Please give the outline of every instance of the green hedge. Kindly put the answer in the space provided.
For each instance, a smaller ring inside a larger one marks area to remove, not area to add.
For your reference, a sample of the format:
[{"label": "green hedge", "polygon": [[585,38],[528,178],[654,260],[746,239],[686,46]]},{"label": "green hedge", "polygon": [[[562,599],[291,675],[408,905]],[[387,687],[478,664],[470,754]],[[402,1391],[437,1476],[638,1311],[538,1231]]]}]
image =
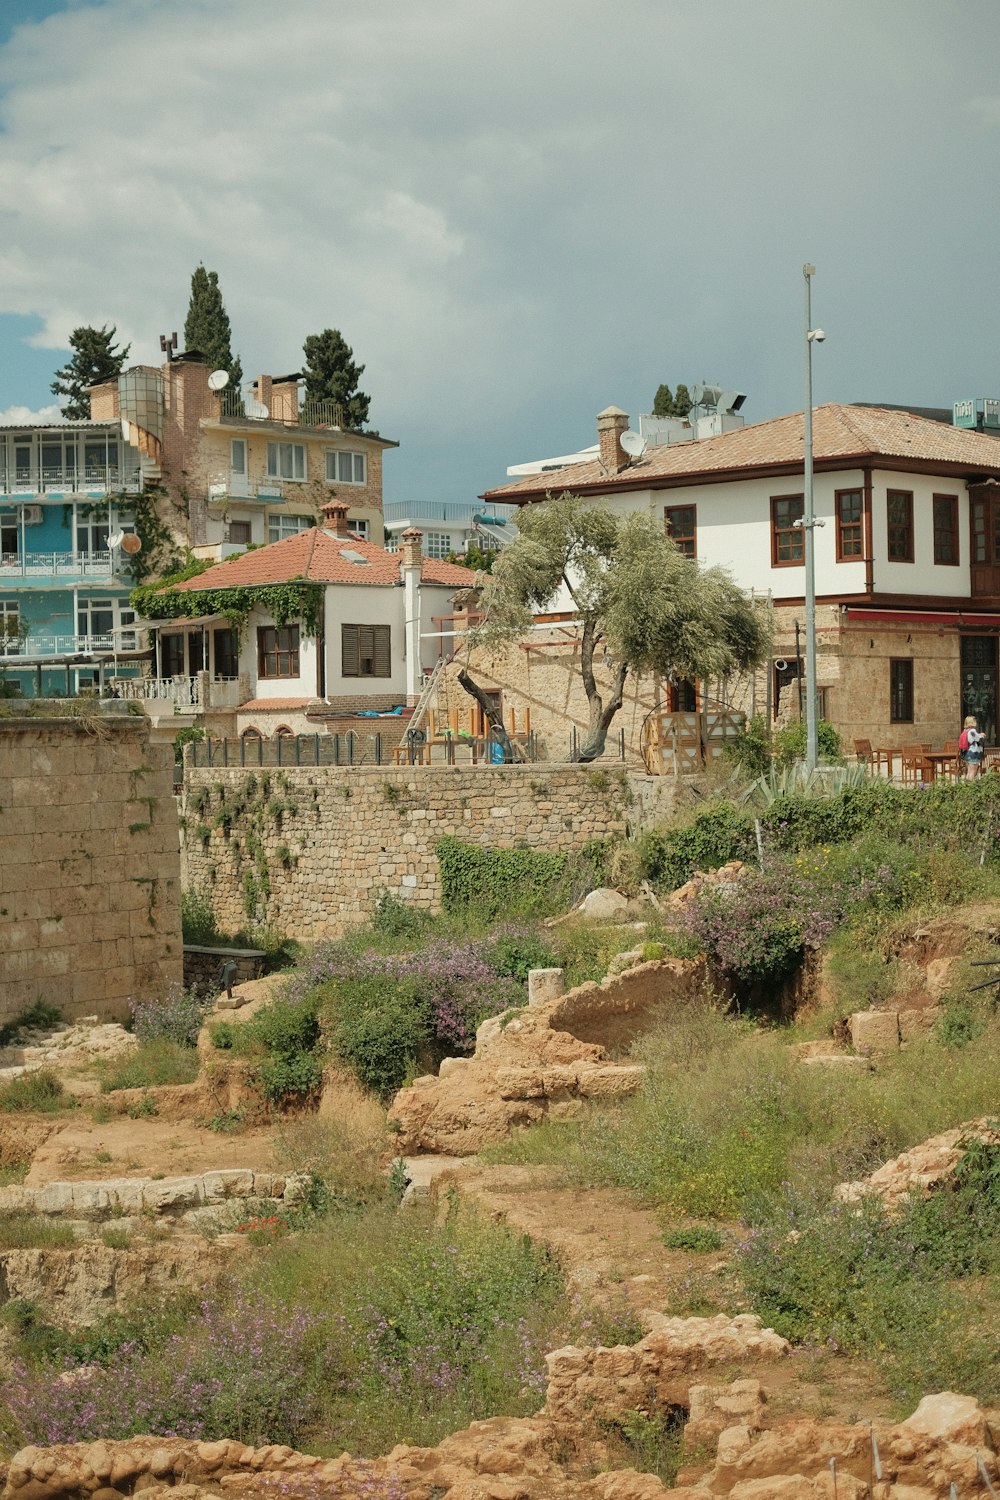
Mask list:
[{"label": "green hedge", "polygon": [[[996,861],[1000,847],[1000,777],[989,776],[973,781],[953,783],[941,781],[919,790],[874,781],[862,787],[851,787],[831,799],[797,795],[778,798],[758,815],[766,846],[794,853],[812,846],[847,842],[865,834],[879,834],[901,842],[929,838],[942,847],[961,848],[978,853],[985,847],[986,861]],[[639,851],[646,875],[657,885],[671,890],[684,883],[694,871],[715,868],[731,859],[756,860],[755,813],[743,806],[723,800],[701,810],[689,824],[646,832],[639,839]]]}]

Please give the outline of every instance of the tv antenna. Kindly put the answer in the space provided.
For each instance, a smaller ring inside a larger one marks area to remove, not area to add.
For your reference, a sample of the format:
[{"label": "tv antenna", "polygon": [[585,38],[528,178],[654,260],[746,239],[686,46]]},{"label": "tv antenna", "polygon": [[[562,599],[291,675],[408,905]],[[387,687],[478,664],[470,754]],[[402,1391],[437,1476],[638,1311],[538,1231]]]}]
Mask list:
[{"label": "tv antenna", "polygon": [[171,362],[174,352],[178,346],[178,337],[175,330],[169,337],[161,333],[160,340],[161,351],[166,355],[167,363]]}]

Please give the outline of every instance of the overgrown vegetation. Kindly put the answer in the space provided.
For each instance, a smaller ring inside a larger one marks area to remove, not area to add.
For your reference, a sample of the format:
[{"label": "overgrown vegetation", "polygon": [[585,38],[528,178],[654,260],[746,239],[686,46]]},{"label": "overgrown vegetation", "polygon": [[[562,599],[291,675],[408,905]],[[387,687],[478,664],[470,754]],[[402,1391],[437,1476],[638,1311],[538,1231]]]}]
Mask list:
[{"label": "overgrown vegetation", "polygon": [[55,1113],[77,1107],[78,1101],[66,1091],[60,1079],[49,1069],[39,1069],[23,1073],[0,1087],[0,1111],[10,1113]]}]

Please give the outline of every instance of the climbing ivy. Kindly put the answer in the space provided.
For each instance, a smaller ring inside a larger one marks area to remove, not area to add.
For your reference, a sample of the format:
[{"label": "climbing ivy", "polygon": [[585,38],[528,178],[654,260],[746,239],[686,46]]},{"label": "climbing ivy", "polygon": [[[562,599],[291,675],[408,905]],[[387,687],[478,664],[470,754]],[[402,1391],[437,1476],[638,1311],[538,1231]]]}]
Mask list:
[{"label": "climbing ivy", "polygon": [[[136,533],[142,544],[140,551],[131,555],[122,554],[121,572],[137,584],[180,566],[180,555],[176,541],[160,514],[157,503],[167,492],[161,487],[155,487],[136,494],[117,493],[96,500],[77,503],[77,517],[85,519],[108,520],[112,506],[120,513],[127,512],[132,515]],[[63,504],[63,525],[69,527],[74,509],[71,504]]]},{"label": "climbing ivy", "polygon": [[489,918],[517,909],[524,909],[552,897],[567,868],[567,854],[523,848],[491,849],[465,843],[451,836],[444,836],[434,846],[440,866],[443,910],[448,913],[459,913],[472,909]]},{"label": "climbing ivy", "polygon": [[252,609],[268,613],[279,627],[295,622],[301,623],[304,633],[311,636],[317,633],[322,609],[323,585],[303,579],[271,584],[225,586],[171,593],[168,585],[195,577],[204,569],[190,565],[160,582],[135,588],[130,595],[130,604],[144,619],[195,617],[209,615],[223,615],[234,629],[242,634]]}]

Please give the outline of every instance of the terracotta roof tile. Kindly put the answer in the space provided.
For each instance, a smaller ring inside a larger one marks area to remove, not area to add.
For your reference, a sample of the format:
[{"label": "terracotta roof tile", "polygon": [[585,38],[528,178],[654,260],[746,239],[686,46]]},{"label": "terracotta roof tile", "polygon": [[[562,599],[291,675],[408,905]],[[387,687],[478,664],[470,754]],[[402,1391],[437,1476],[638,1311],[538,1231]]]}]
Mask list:
[{"label": "terracotta roof tile", "polygon": [[[485,492],[482,499],[526,500],[564,490],[643,488],[709,474],[726,474],[755,469],[803,467],[803,413],[798,412],[695,442],[648,448],[641,461],[616,474],[606,472],[597,461],[530,476]],[[828,403],[813,410],[814,461],[865,461],[873,458],[904,459],[929,465],[944,464],[1000,476],[1000,439],[900,411]]]},{"label": "terracotta roof tile", "polygon": [[[163,592],[182,592],[287,582],[302,579],[320,583],[395,586],[400,582],[400,557],[354,535],[338,537],[317,526],[278,541],[216,564],[195,577],[169,587]],[[429,584],[458,588],[470,585],[476,578],[472,570],[435,559],[422,558],[421,580]]]}]

